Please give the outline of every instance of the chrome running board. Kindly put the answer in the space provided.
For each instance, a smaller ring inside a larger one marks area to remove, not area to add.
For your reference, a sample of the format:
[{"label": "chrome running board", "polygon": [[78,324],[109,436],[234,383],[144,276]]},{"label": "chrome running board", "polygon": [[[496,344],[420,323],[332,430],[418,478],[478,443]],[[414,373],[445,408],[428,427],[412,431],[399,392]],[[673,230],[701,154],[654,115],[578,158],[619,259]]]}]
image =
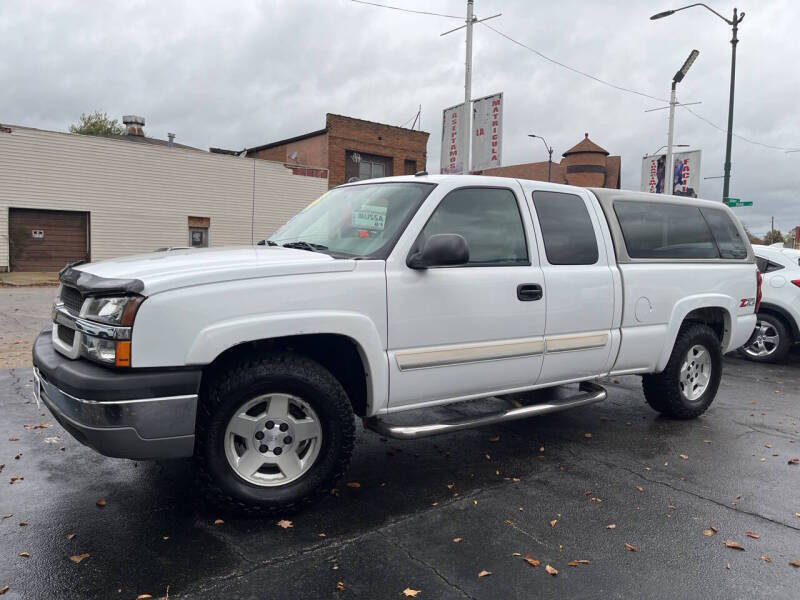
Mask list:
[{"label": "chrome running board", "polygon": [[523,406],[483,415],[450,420],[439,423],[411,426],[393,425],[378,417],[374,417],[363,419],[364,426],[384,436],[399,439],[415,439],[493,424],[508,422],[535,416],[562,411],[595,403],[606,399],[607,393],[604,388],[597,384],[589,382],[582,382],[576,395],[527,406]]}]

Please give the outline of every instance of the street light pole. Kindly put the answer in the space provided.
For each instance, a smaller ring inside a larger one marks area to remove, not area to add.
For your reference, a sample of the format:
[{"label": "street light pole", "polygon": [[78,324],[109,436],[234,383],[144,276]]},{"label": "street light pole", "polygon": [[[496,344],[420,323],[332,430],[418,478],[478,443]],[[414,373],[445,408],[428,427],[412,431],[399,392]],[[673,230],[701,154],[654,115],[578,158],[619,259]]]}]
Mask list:
[{"label": "street light pole", "polygon": [[471,127],[472,107],[471,103],[472,63],[472,54],[473,20],[474,0],[467,0],[466,37],[465,85],[464,113],[465,125],[464,129],[465,133],[463,154],[464,162],[463,173],[470,173],[470,151],[472,135]]},{"label": "street light pole", "polygon": [[548,164],[548,182],[551,182],[551,172],[552,160],[553,148],[547,142],[544,137],[534,134],[529,134],[528,137],[541,139],[545,145],[549,155]]},{"label": "street light pole", "polygon": [[701,3],[695,3],[677,9],[664,11],[651,16],[650,19],[655,20],[670,16],[676,12],[697,6],[701,6],[720,18],[732,27],[732,54],[729,101],[727,135],[726,144],[726,155],[724,167],[723,202],[729,197],[730,185],[731,157],[735,80],[736,47],[738,43],[738,24],[744,19],[745,12],[738,13],[736,8],[733,9],[733,16],[732,20],[725,17],[705,4]]},{"label": "street light pole", "polygon": [[699,50],[693,50],[688,57],[681,68],[677,71],[672,80],[669,119],[668,138],[664,177],[664,185],[662,193],[670,195],[674,193],[674,176],[673,153],[674,115],[677,102],[676,97],[676,86],[685,76],[699,54]]}]

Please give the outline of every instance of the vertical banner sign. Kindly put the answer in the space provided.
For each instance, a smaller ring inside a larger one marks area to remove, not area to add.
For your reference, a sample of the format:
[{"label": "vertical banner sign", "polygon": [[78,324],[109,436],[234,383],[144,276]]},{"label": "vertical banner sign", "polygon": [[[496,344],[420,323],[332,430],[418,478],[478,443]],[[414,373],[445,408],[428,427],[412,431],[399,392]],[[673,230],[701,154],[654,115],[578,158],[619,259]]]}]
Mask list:
[{"label": "vertical banner sign", "polygon": [[641,187],[641,191],[656,193],[663,193],[666,179],[671,182],[671,194],[680,196],[698,197],[700,184],[701,150],[673,154],[673,164],[671,169],[666,169],[666,155],[662,154],[648,156],[643,159]]},{"label": "vertical banner sign", "polygon": [[440,171],[444,174],[459,174],[464,172],[466,168],[462,155],[464,146],[465,138],[468,133],[464,129],[464,103],[443,110],[443,121],[441,150]]},{"label": "vertical banner sign", "polygon": [[502,133],[503,97],[502,92],[473,101],[472,155],[471,170],[476,171],[501,166],[502,154]]}]

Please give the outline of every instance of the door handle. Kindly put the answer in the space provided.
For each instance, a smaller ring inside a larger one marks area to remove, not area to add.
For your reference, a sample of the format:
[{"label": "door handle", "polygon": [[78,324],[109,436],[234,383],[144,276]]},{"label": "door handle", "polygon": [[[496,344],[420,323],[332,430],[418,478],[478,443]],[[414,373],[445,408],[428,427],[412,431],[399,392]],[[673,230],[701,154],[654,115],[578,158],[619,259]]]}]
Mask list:
[{"label": "door handle", "polygon": [[517,285],[517,298],[521,301],[536,301],[542,299],[543,295],[542,285],[526,283]]}]

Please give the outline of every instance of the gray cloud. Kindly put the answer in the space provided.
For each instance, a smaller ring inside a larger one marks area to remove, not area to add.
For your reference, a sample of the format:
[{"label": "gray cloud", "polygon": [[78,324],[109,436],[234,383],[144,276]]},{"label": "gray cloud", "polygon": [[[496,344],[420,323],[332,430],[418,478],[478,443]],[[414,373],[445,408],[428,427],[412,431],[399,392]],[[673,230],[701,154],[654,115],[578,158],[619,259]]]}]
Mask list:
[{"label": "gray cloud", "polygon": [[[438,35],[459,21],[360,6],[346,0],[218,2],[60,2],[5,0],[0,8],[0,121],[63,131],[83,112],[101,109],[116,117],[132,112],[147,117],[147,134],[164,138],[170,130],[185,144],[234,148],[256,145],[323,127],[325,111],[396,124],[404,123],[422,103],[424,129],[430,132],[429,169],[437,171],[442,109],[463,99],[464,34]],[[650,13],[674,6],[673,0],[539,3],[528,0],[475,0],[478,16],[504,12],[492,25],[511,36],[563,62],[613,82],[661,97],[668,97],[670,79],[691,49],[700,49],[700,57],[678,90],[682,101],[702,101],[694,110],[725,127],[730,59],[729,27],[698,7],[652,23]],[[588,132],[594,141],[623,158],[622,186],[638,189],[641,156],[666,143],[667,111],[644,113],[659,103],[605,87],[544,61],[480,26],[475,31],[474,97],[503,90],[506,100],[504,158],[506,164],[546,159],[543,145],[526,137],[531,131],[545,136],[559,155]],[[791,0],[764,2],[749,0],[736,3],[747,14],[740,31],[734,130],[744,136],[777,146],[800,147],[799,77],[800,46],[792,30],[800,15],[800,4]],[[767,231],[771,215],[783,231],[800,223],[800,153],[787,154],[734,139],[732,195],[755,201],[755,207],[737,209],[737,214],[756,234]],[[703,149],[703,177],[722,175],[725,135],[680,109],[676,121],[676,142]],[[381,0],[410,8],[462,14],[464,0]],[[721,196],[721,179],[702,182],[701,195],[715,200]],[[732,7],[726,2],[710,2],[715,9],[727,15]]]}]

